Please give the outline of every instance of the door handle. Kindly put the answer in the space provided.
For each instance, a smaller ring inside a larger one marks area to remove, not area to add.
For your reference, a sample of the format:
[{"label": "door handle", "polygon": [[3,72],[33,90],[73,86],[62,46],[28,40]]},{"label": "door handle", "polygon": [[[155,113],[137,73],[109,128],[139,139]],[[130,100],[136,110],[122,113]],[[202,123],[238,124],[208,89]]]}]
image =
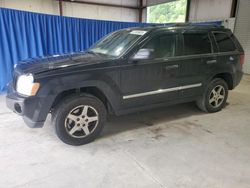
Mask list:
[{"label": "door handle", "polygon": [[179,65],[176,64],[176,65],[165,66],[165,70],[170,70],[179,68]]},{"label": "door handle", "polygon": [[234,61],[235,60],[234,57],[230,56],[229,59],[229,61]]},{"label": "door handle", "polygon": [[205,63],[209,64],[213,64],[217,63],[217,60],[209,60]]}]

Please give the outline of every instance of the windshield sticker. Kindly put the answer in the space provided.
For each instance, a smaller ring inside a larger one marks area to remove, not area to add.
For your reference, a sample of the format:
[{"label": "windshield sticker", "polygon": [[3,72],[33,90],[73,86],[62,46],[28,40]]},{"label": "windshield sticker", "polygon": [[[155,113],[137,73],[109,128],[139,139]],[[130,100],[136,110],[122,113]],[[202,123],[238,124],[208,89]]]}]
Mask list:
[{"label": "windshield sticker", "polygon": [[137,35],[145,35],[143,34],[147,33],[147,31],[139,30],[134,30],[130,32],[130,34]]}]

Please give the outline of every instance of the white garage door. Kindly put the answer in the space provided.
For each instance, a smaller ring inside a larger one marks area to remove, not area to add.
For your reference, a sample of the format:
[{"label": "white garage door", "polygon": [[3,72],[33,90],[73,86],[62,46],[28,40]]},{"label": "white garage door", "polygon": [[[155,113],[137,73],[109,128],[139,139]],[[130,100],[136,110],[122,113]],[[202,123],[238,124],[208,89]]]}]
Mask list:
[{"label": "white garage door", "polygon": [[239,40],[243,47],[245,51],[245,63],[243,68],[244,72],[250,74],[250,0],[239,0],[238,8],[236,18],[235,30],[234,32],[236,36]]}]

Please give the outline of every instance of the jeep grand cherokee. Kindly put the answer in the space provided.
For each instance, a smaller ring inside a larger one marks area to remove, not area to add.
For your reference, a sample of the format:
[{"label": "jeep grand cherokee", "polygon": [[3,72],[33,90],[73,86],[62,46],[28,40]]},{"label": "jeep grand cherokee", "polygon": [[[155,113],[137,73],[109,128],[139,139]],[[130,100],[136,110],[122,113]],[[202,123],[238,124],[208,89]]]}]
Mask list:
[{"label": "jeep grand cherokee", "polygon": [[55,126],[56,133],[63,142],[73,145],[81,145],[93,141],[100,133],[104,125],[107,114],[119,115],[162,106],[193,101],[196,101],[198,107],[202,110],[210,113],[219,111],[224,107],[227,100],[228,90],[234,89],[239,83],[242,77],[242,67],[244,60],[244,52],[241,46],[231,31],[219,26],[200,26],[180,24],[166,27],[149,27],[124,29],[111,33],[99,41],[85,52],[44,58],[33,59],[21,62],[15,68],[12,82],[8,85],[7,106],[14,111],[22,116],[26,124],[33,128],[43,126],[48,113],[52,113],[52,120]]}]

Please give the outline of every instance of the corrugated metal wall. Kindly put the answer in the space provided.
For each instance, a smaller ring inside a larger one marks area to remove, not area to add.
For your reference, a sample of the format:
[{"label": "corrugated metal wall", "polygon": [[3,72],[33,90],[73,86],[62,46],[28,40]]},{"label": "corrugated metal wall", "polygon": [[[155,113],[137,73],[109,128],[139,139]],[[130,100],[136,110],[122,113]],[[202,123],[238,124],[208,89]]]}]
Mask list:
[{"label": "corrugated metal wall", "polygon": [[235,30],[235,34],[237,38],[238,38],[243,47],[245,51],[245,57],[244,72],[250,74],[250,0],[239,0],[238,8],[236,17]]},{"label": "corrugated metal wall", "polygon": [[[133,22],[137,22],[139,14],[138,15],[138,10],[126,8],[112,7],[93,5],[75,3],[63,2],[63,10],[64,16],[84,18],[104,20],[121,21]],[[55,15],[59,15],[59,5],[58,1],[54,0],[0,0],[0,7],[27,11],[41,13],[51,14]],[[105,3],[121,5],[136,6],[138,4],[137,0],[88,0],[92,2]]]},{"label": "corrugated metal wall", "polygon": [[233,0],[191,0],[190,10],[189,19],[191,21],[204,21],[221,20],[228,19],[230,16],[232,1]]}]

